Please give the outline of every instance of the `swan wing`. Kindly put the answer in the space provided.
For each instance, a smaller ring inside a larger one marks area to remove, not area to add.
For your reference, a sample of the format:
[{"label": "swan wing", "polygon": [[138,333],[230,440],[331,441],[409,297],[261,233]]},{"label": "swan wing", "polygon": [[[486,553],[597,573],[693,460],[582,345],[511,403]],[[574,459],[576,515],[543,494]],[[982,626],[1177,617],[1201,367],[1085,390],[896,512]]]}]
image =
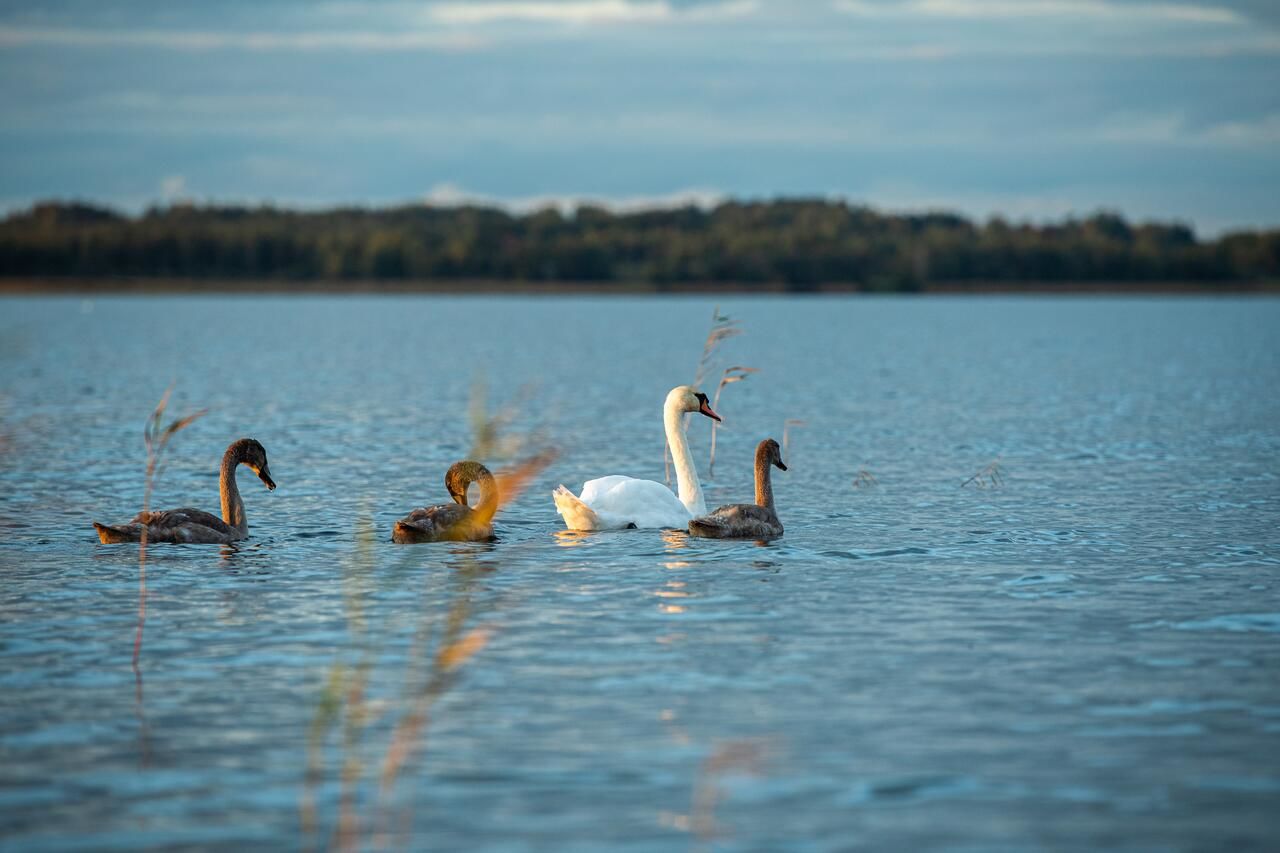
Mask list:
[{"label": "swan wing", "polygon": [[764,539],[777,538],[783,534],[783,526],[772,509],[753,504],[736,504],[721,506],[709,514],[691,519],[688,525],[691,534],[713,538],[741,538]]},{"label": "swan wing", "polygon": [[192,508],[180,508],[178,509],[140,513],[133,519],[134,523],[146,524],[149,529],[149,535],[156,531],[194,525],[211,530],[218,534],[226,536],[238,536],[238,531],[226,523],[219,517],[208,512]]},{"label": "swan wing", "polygon": [[233,542],[243,538],[241,532],[228,525],[220,518],[204,511],[189,508],[139,513],[128,525],[104,525],[94,522],[102,543],[139,542],[145,528],[148,542],[192,543],[197,544],[223,544]]},{"label": "swan wing", "polygon": [[635,479],[622,475],[611,475],[587,481],[583,486],[579,499],[592,507],[606,494],[617,485]]},{"label": "swan wing", "polygon": [[476,512],[466,505],[454,503],[416,509],[394,525],[392,538],[395,543],[407,543],[435,541],[480,541],[492,538],[492,526],[484,522]]},{"label": "swan wing", "polygon": [[628,524],[641,528],[685,527],[691,515],[688,510],[668,487],[659,482],[615,475],[592,481],[584,486],[583,502],[599,515],[626,520]]}]

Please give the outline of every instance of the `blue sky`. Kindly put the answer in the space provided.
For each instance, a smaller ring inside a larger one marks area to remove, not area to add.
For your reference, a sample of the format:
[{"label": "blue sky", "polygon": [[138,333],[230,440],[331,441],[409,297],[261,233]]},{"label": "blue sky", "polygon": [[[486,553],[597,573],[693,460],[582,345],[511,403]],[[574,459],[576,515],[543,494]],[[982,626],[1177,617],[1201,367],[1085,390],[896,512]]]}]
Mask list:
[{"label": "blue sky", "polygon": [[1271,0],[818,0],[809,3],[762,0],[498,0],[494,2],[386,2],[49,0],[0,4],[0,207],[11,210],[48,197],[91,199],[130,209],[179,198],[308,206],[487,199],[521,208],[585,198],[626,206],[728,196],[823,195],[895,210],[944,209],[1038,220],[1108,208],[1138,218],[1181,219],[1210,235],[1229,228],[1280,225],[1280,4]]}]

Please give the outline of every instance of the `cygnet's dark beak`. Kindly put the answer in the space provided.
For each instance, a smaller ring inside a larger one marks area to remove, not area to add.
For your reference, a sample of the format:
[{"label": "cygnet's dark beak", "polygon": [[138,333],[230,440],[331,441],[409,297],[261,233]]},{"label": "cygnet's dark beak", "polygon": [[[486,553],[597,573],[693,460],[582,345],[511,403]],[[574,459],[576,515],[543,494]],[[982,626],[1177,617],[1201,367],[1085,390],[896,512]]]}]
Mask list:
[{"label": "cygnet's dark beak", "polygon": [[788,469],[786,465],[779,459],[774,459],[774,465],[783,471],[787,471]]},{"label": "cygnet's dark beak", "polygon": [[271,476],[268,468],[264,464],[258,472],[258,475],[260,479],[269,490],[274,490],[276,485]]}]

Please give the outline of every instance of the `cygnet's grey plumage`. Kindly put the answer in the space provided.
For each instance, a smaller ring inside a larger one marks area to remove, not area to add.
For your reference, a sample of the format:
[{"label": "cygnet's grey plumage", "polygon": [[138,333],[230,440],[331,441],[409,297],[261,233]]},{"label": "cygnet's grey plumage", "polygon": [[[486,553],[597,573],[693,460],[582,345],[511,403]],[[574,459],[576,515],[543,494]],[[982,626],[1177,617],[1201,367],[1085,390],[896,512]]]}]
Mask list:
[{"label": "cygnet's grey plumage", "polygon": [[[455,503],[415,509],[404,518],[395,523],[391,541],[402,544],[442,541],[486,541],[493,538],[492,519],[497,510],[499,498],[496,480],[486,467],[478,462],[467,460],[455,463],[445,474],[446,489]],[[467,490],[472,482],[479,483],[480,500],[474,508],[467,505]]]},{"label": "cygnet's grey plumage", "polygon": [[235,472],[240,464],[246,464],[271,491],[276,487],[268,468],[266,451],[257,440],[244,438],[232,443],[224,453],[220,470],[221,518],[205,511],[189,508],[138,513],[129,524],[119,525],[93,523],[103,544],[140,541],[145,528],[148,542],[224,544],[247,538],[248,530],[243,503],[236,483]]},{"label": "cygnet's grey plumage", "polygon": [[722,506],[707,515],[692,519],[689,523],[689,531],[692,535],[710,538],[738,538],[760,540],[768,540],[781,537],[784,531],[783,526],[775,512],[770,472],[770,465],[786,470],[778,443],[772,439],[765,439],[758,445],[755,456],[755,482],[756,504],[733,504]]}]

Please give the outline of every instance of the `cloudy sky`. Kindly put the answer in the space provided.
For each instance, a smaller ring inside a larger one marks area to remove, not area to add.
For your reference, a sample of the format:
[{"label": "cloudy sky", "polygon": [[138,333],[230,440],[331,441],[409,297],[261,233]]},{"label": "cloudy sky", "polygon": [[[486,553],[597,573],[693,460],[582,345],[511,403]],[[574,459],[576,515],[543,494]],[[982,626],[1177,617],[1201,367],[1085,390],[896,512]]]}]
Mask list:
[{"label": "cloudy sky", "polygon": [[1280,225],[1280,3],[1275,0],[629,0],[496,0],[492,2],[324,2],[316,0],[48,0],[40,3],[0,1],[0,210],[48,197],[84,198],[132,209],[174,198],[306,205],[484,198],[518,206],[585,197],[627,206],[675,199],[791,195],[839,196],[891,210],[936,208],[1037,219],[1109,208],[1137,217],[1187,220],[1209,235],[1235,226]]}]

